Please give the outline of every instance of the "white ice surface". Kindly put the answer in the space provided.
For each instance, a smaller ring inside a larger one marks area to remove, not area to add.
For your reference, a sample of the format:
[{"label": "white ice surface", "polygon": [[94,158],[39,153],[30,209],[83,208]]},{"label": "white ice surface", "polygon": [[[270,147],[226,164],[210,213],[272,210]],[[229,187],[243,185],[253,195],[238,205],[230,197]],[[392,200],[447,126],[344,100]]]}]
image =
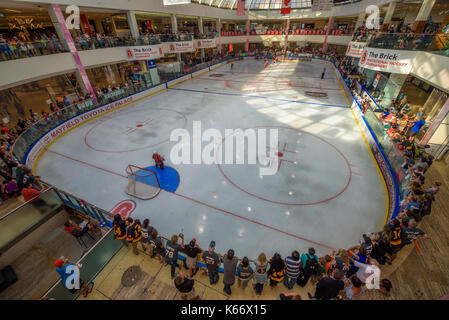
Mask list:
[{"label": "white ice surface", "polygon": [[[358,243],[363,233],[375,231],[381,227],[386,213],[386,192],[380,175],[332,69],[327,66],[326,79],[320,79],[324,65],[312,62],[279,63],[264,69],[263,61],[236,62],[232,73],[228,65],[133,104],[120,110],[89,122],[57,140],[41,157],[36,170],[43,180],[109,211],[118,202],[131,198],[138,203],[132,218],[148,219],[166,237],[183,231],[188,241],[195,236],[204,249],[212,239],[216,241],[219,253],[233,247],[237,255],[255,258],[263,250],[268,256],[277,251],[284,256],[295,249],[303,252],[313,245],[319,253],[327,253],[332,248],[347,247]],[[293,162],[283,162],[277,175],[260,178],[258,165],[222,165],[222,172],[217,165],[172,165],[180,172],[181,182],[175,194],[163,191],[154,199],[145,201],[130,197],[125,192],[126,183],[125,170],[128,163],[143,167],[153,165],[151,155],[155,150],[166,156],[168,166],[170,150],[175,143],[168,140],[172,129],[185,128],[191,131],[193,120],[201,120],[203,132],[206,128],[227,129],[261,127],[279,129],[280,152],[286,142],[287,149],[282,158]],[[315,98],[305,95],[306,91],[329,93],[327,98]]]}]

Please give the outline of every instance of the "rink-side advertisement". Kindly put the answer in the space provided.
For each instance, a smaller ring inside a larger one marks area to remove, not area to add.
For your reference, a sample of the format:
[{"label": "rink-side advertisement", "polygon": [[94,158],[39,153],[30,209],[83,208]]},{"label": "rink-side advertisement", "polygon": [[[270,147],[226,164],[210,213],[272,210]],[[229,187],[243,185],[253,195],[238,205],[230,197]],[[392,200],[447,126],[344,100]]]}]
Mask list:
[{"label": "rink-side advertisement", "polygon": [[126,59],[129,60],[153,60],[161,57],[164,56],[162,45],[150,45],[146,46],[140,46],[130,47],[126,48]]},{"label": "rink-side advertisement", "polygon": [[360,107],[355,98],[352,103],[351,108],[354,113],[366,138],[370,148],[373,154],[385,180],[387,188],[389,200],[388,219],[391,219],[395,211],[396,207],[396,201],[397,195],[395,183],[393,175],[386,160],[382,154],[367,125],[365,121]]},{"label": "rink-side advertisement", "polygon": [[120,108],[144,96],[163,89],[166,85],[161,85],[150,89],[105,105],[99,107],[74,117],[66,121],[60,125],[46,133],[46,134],[37,141],[29,152],[26,158],[26,166],[31,169],[33,168],[35,162],[43,150],[56,139],[63,135],[68,131],[92,119],[103,115],[109,112]]},{"label": "rink-side advertisement", "polygon": [[412,61],[415,57],[416,53],[412,51],[400,50],[391,50],[372,48],[365,47],[361,56],[359,64],[359,68],[365,68],[377,71],[387,72],[391,73],[408,74],[412,71]]},{"label": "rink-side advertisement", "polygon": [[362,55],[365,48],[367,44],[367,42],[357,42],[351,41],[348,45],[347,51],[346,54],[348,56],[356,58],[360,58]]}]

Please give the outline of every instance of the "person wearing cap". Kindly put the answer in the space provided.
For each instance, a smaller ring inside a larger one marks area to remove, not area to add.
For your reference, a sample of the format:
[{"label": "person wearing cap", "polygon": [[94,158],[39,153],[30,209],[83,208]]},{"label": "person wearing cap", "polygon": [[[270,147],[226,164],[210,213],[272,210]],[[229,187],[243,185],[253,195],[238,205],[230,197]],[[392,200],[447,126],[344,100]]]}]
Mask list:
[{"label": "person wearing cap", "polygon": [[205,261],[208,271],[209,278],[210,280],[210,284],[213,285],[217,283],[219,279],[219,276],[218,269],[220,265],[220,259],[217,253],[215,253],[215,241],[211,241],[210,245],[209,246],[209,250],[203,253],[202,259]]},{"label": "person wearing cap", "polygon": [[190,277],[193,277],[196,273],[198,269],[197,264],[197,258],[199,253],[200,255],[203,251],[196,242],[196,238],[193,238],[187,246],[186,244],[183,248],[184,253],[185,251],[186,257],[186,265],[189,270],[190,274]]},{"label": "person wearing cap", "polygon": [[63,257],[59,258],[61,259],[56,260],[54,264],[59,275],[60,275],[62,283],[71,293],[76,293],[85,297],[91,292],[93,287],[93,282],[88,286],[79,276],[79,269],[82,265],[71,262],[67,259]]}]

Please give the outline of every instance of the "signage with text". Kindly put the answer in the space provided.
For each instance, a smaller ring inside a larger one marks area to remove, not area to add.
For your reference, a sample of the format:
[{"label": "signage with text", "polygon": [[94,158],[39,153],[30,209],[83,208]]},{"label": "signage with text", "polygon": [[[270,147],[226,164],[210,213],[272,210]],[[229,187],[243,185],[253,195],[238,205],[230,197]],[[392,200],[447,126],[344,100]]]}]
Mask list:
[{"label": "signage with text", "polygon": [[351,57],[360,58],[362,55],[363,51],[366,46],[367,42],[357,42],[351,41],[348,46],[347,50],[346,55]]},{"label": "signage with text", "polygon": [[126,50],[126,56],[127,60],[150,60],[162,57],[164,54],[162,49],[162,45],[149,45],[147,46],[143,46],[127,47]]},{"label": "signage with text", "polygon": [[391,50],[372,48],[365,47],[359,62],[359,67],[379,71],[392,73],[407,74],[411,73],[412,67],[412,61],[416,53],[411,51],[395,50]]}]

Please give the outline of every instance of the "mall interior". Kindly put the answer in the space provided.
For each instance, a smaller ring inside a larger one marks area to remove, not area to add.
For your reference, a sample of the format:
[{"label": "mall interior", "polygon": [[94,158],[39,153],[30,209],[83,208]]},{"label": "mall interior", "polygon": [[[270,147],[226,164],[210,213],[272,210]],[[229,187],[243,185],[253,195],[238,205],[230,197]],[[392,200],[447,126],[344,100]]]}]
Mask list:
[{"label": "mall interior", "polygon": [[[168,267],[144,252],[137,256],[115,237],[111,217],[119,211],[99,207],[65,191],[50,185],[33,175],[32,152],[48,133],[79,115],[148,90],[162,89],[221,64],[249,58],[281,59],[319,59],[329,61],[341,76],[344,87],[360,110],[363,119],[377,143],[390,173],[396,206],[390,218],[402,216],[421,193],[426,195],[426,208],[432,204],[432,215],[418,221],[418,226],[430,239],[418,238],[398,252],[393,262],[381,265],[382,275],[392,286],[392,290],[365,290],[361,300],[398,300],[405,299],[428,300],[449,299],[449,102],[449,0],[333,0],[327,8],[316,9],[310,0],[291,0],[291,13],[281,14],[283,0],[246,0],[244,14],[239,16],[237,0],[192,0],[190,4],[164,5],[163,0],[96,1],[78,0],[0,0],[0,116],[2,128],[0,169],[2,186],[0,198],[0,300],[63,300],[180,299],[184,297],[173,284]],[[260,296],[250,288],[233,287],[232,296],[222,291],[221,284],[211,287],[204,264],[198,259],[199,272],[195,277],[195,289],[200,299],[279,299],[279,294],[288,290],[281,284],[273,289],[267,287]],[[87,298],[65,289],[55,269],[55,260],[62,256],[81,264],[84,281],[96,283]],[[400,55],[405,67],[372,66],[366,53],[381,52]],[[65,230],[68,219],[95,226],[84,236],[74,236]],[[147,277],[133,287],[125,284],[123,275],[132,265]],[[416,182],[423,173],[415,173],[408,164],[411,158],[417,162],[427,160],[425,188]],[[45,202],[51,204],[43,209],[21,191],[30,182]],[[365,9],[371,5],[378,7],[379,18],[374,29],[367,26],[372,14]],[[315,284],[311,281],[304,287],[297,286],[292,290],[307,300],[307,292],[313,292]],[[410,140],[408,131],[420,120],[426,120]],[[334,260],[337,253],[329,253],[322,265]],[[410,143],[404,147],[401,135],[405,132]],[[70,17],[79,10],[79,19]],[[69,21],[79,25],[70,29]],[[138,290],[145,286],[145,294]],[[160,235],[170,238],[160,230]]]}]

